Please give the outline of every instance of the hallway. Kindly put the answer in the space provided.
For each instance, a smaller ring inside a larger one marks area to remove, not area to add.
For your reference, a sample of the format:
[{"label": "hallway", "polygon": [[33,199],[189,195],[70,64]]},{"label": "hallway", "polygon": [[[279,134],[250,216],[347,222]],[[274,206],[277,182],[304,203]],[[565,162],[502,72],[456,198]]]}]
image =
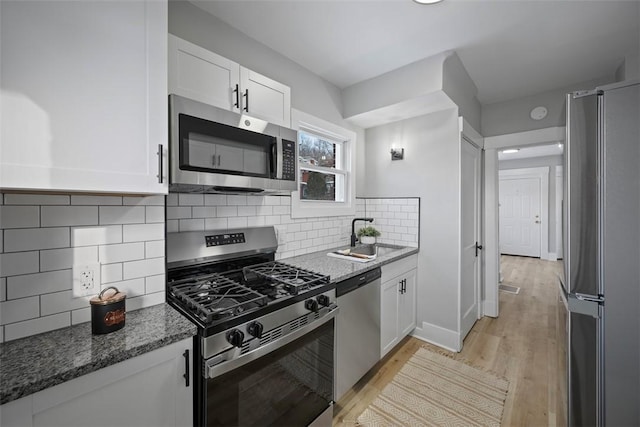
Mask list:
[{"label": "hallway", "polygon": [[[564,424],[556,422],[556,417],[564,418],[564,414],[556,414],[557,349],[556,344],[557,277],[562,271],[562,262],[512,256],[501,256],[501,266],[505,285],[520,287],[518,295],[500,291],[500,315],[497,319],[485,317],[478,321],[467,336],[461,353],[447,353],[459,360],[465,360],[473,365],[506,377],[510,382],[502,420],[502,426],[551,426]],[[357,417],[393,377],[396,373],[420,346],[443,350],[415,338],[408,337],[379,363],[337,403],[334,412],[334,426],[352,425]]]}]

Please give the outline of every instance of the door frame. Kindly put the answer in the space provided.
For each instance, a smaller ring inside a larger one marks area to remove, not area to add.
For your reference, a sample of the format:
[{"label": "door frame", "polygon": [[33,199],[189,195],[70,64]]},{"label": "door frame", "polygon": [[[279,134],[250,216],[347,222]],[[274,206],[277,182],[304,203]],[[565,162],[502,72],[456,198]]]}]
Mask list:
[{"label": "door frame", "polygon": [[485,159],[484,164],[484,213],[483,217],[484,223],[484,254],[485,260],[483,314],[492,317],[499,317],[499,297],[498,293],[499,277],[499,234],[498,189],[499,182],[498,173],[499,168],[498,159],[498,151],[508,147],[518,147],[538,145],[552,143],[565,143],[565,126],[501,135],[484,138]]},{"label": "door frame", "polygon": [[[548,239],[549,233],[549,220],[548,216],[549,204],[549,167],[538,167],[534,168],[508,169],[499,170],[499,182],[503,179],[512,179],[529,178],[540,179],[540,199],[539,203],[540,209],[540,259],[549,260],[556,260],[555,253],[551,254],[549,251],[549,243]],[[498,197],[499,195],[499,186],[498,188]],[[499,219],[499,211],[498,213],[498,221]]]}]

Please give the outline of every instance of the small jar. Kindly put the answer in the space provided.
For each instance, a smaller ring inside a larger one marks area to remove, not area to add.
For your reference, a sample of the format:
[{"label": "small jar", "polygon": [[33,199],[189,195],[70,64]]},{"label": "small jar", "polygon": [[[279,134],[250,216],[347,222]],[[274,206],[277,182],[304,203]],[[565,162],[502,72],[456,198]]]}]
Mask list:
[{"label": "small jar", "polygon": [[91,308],[92,330],[92,334],[106,334],[121,329],[125,324],[126,308],[125,304],[126,294],[120,291],[115,287],[108,287],[101,291],[99,295],[90,299]]}]

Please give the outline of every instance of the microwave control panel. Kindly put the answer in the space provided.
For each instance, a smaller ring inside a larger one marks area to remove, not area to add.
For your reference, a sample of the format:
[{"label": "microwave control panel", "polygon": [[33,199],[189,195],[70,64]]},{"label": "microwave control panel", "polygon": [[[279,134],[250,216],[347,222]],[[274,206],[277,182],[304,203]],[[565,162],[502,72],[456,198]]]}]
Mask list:
[{"label": "microwave control panel", "polygon": [[282,152],[283,156],[282,175],[282,180],[295,181],[296,179],[296,175],[295,152],[296,148],[294,142],[282,139]]}]

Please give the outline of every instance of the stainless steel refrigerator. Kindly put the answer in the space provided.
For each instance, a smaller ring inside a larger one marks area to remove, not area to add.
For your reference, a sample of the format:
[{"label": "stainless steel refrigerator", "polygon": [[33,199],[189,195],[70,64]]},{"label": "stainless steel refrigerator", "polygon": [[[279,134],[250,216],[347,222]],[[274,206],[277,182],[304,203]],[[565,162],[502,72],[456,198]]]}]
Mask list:
[{"label": "stainless steel refrigerator", "polygon": [[566,412],[568,425],[640,426],[640,107],[640,81],[618,83],[567,95],[567,133],[564,172],[563,228],[564,274],[560,281],[560,291],[564,304],[559,319],[566,322],[558,342],[560,356],[566,359],[566,387],[559,386],[560,393],[566,393],[566,407],[557,409]]}]

